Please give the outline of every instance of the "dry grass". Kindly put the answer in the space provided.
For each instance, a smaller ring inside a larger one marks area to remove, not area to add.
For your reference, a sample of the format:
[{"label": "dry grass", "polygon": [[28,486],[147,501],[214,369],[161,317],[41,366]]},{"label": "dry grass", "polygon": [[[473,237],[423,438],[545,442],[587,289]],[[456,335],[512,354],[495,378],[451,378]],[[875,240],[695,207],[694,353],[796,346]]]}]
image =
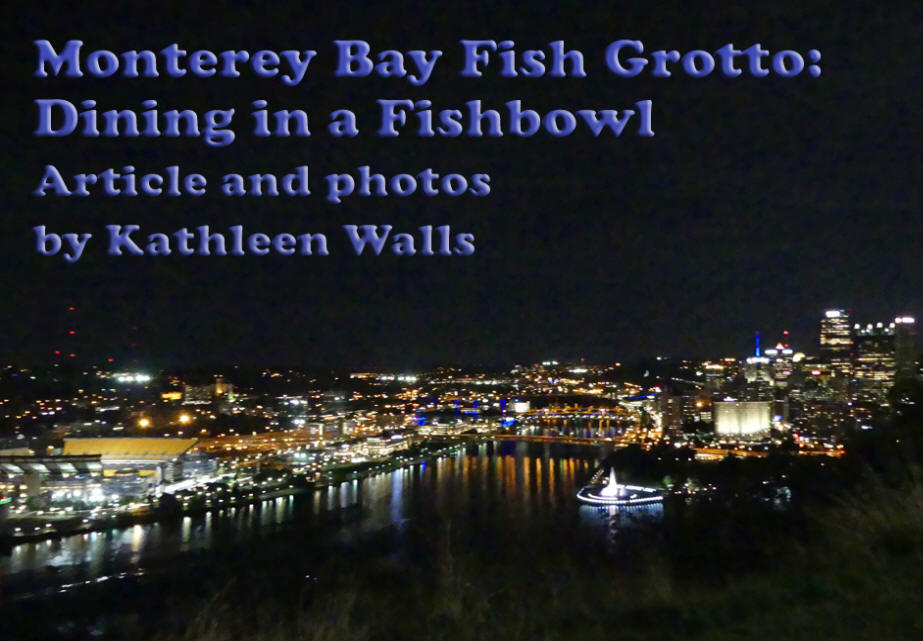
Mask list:
[{"label": "dry grass", "polygon": [[442,534],[438,561],[426,576],[409,576],[384,593],[357,586],[341,587],[293,612],[278,612],[273,606],[254,626],[254,609],[240,615],[212,601],[182,636],[159,641],[322,641],[392,639],[446,640],[623,639],[793,640],[827,638],[840,640],[923,639],[923,475],[912,469],[898,486],[871,476],[861,490],[816,516],[816,528],[822,536],[811,542],[792,541],[772,570],[716,582],[697,581],[696,577],[676,577],[668,555],[648,555],[630,575],[621,575],[609,565],[579,563],[569,554],[535,557],[527,567],[517,558],[515,567],[469,556],[452,544],[448,527]]}]

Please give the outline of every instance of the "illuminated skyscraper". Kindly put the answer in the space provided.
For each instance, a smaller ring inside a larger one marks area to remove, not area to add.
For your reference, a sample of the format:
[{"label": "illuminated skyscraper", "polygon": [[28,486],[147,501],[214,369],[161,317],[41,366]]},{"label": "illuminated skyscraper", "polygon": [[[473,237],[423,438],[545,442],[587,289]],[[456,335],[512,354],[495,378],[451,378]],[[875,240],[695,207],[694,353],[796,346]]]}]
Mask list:
[{"label": "illuminated skyscraper", "polygon": [[820,354],[823,360],[830,365],[835,375],[847,378],[851,375],[851,365],[853,343],[848,311],[840,309],[825,310],[824,316],[821,321],[820,334]]},{"label": "illuminated skyscraper", "polygon": [[897,380],[905,380],[916,375],[917,368],[915,342],[915,319],[909,316],[899,316],[890,324],[881,323],[855,326],[855,346],[854,369],[856,385],[855,400],[866,401],[886,402],[887,392]]},{"label": "illuminated skyscraper", "polygon": [[855,325],[855,356],[854,361],[855,391],[854,400],[880,403],[885,401],[887,390],[894,384],[895,370],[895,323],[885,324],[880,322],[876,324]]},{"label": "illuminated skyscraper", "polygon": [[774,348],[767,349],[763,352],[769,358],[774,380],[777,387],[783,388],[787,387],[789,379],[794,369],[794,364],[803,358],[804,354],[796,354],[788,343],[789,331],[784,331],[782,341],[778,342]]},{"label": "illuminated skyscraper", "polygon": [[901,316],[894,319],[894,349],[895,375],[897,379],[905,379],[914,377],[917,372],[917,357],[915,339],[915,318],[908,316]]}]

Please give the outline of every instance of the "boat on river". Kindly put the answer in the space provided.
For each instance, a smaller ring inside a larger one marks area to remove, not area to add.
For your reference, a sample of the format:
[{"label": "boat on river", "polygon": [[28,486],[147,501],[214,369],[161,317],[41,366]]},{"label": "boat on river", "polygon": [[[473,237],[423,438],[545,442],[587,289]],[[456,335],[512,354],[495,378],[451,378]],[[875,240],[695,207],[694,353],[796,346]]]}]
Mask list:
[{"label": "boat on river", "polygon": [[577,492],[577,499],[582,503],[599,506],[629,507],[659,503],[663,502],[663,492],[659,489],[632,485],[618,484],[614,468],[610,468],[608,479],[604,482],[587,484]]}]

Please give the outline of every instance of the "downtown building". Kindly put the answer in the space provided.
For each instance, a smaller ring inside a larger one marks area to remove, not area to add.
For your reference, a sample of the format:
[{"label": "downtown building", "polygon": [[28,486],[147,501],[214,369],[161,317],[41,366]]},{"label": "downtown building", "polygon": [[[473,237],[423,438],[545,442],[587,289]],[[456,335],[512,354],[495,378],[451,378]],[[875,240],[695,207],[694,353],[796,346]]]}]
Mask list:
[{"label": "downtown building", "polygon": [[839,379],[843,386],[852,376],[853,345],[852,330],[848,311],[841,309],[830,309],[825,311],[820,326],[819,344],[821,363],[829,369],[830,377]]},{"label": "downtown building", "polygon": [[767,434],[771,427],[771,403],[767,401],[740,401],[728,399],[714,403],[715,427],[716,433],[719,437],[733,439],[750,439],[759,438]]},{"label": "downtown building", "polygon": [[829,400],[837,402],[851,401],[863,405],[887,405],[889,391],[897,381],[914,378],[917,372],[915,318],[905,315],[896,317],[893,321],[863,324],[851,323],[849,311],[842,309],[830,309],[825,311],[820,323],[819,344],[819,357],[811,363],[811,373],[829,393]]},{"label": "downtown building", "polygon": [[896,382],[913,378],[917,371],[915,340],[915,318],[908,316],[899,316],[890,323],[878,322],[864,325],[857,324],[853,326],[855,349],[853,365],[854,377],[851,399],[856,401],[883,405],[888,403],[887,394]]},{"label": "downtown building", "polygon": [[895,324],[878,322],[865,325],[854,325],[856,351],[854,362],[854,386],[852,397],[855,401],[881,404],[886,402],[888,390],[893,386],[895,378]]}]

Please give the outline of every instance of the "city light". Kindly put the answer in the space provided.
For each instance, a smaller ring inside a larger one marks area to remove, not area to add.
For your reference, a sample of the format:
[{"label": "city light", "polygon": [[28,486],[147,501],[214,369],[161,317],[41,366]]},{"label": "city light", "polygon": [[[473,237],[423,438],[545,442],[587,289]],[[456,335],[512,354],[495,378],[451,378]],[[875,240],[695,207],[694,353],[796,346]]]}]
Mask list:
[{"label": "city light", "polygon": [[122,384],[134,384],[147,383],[152,380],[151,376],[146,374],[132,373],[120,373],[113,376],[116,382]]}]

